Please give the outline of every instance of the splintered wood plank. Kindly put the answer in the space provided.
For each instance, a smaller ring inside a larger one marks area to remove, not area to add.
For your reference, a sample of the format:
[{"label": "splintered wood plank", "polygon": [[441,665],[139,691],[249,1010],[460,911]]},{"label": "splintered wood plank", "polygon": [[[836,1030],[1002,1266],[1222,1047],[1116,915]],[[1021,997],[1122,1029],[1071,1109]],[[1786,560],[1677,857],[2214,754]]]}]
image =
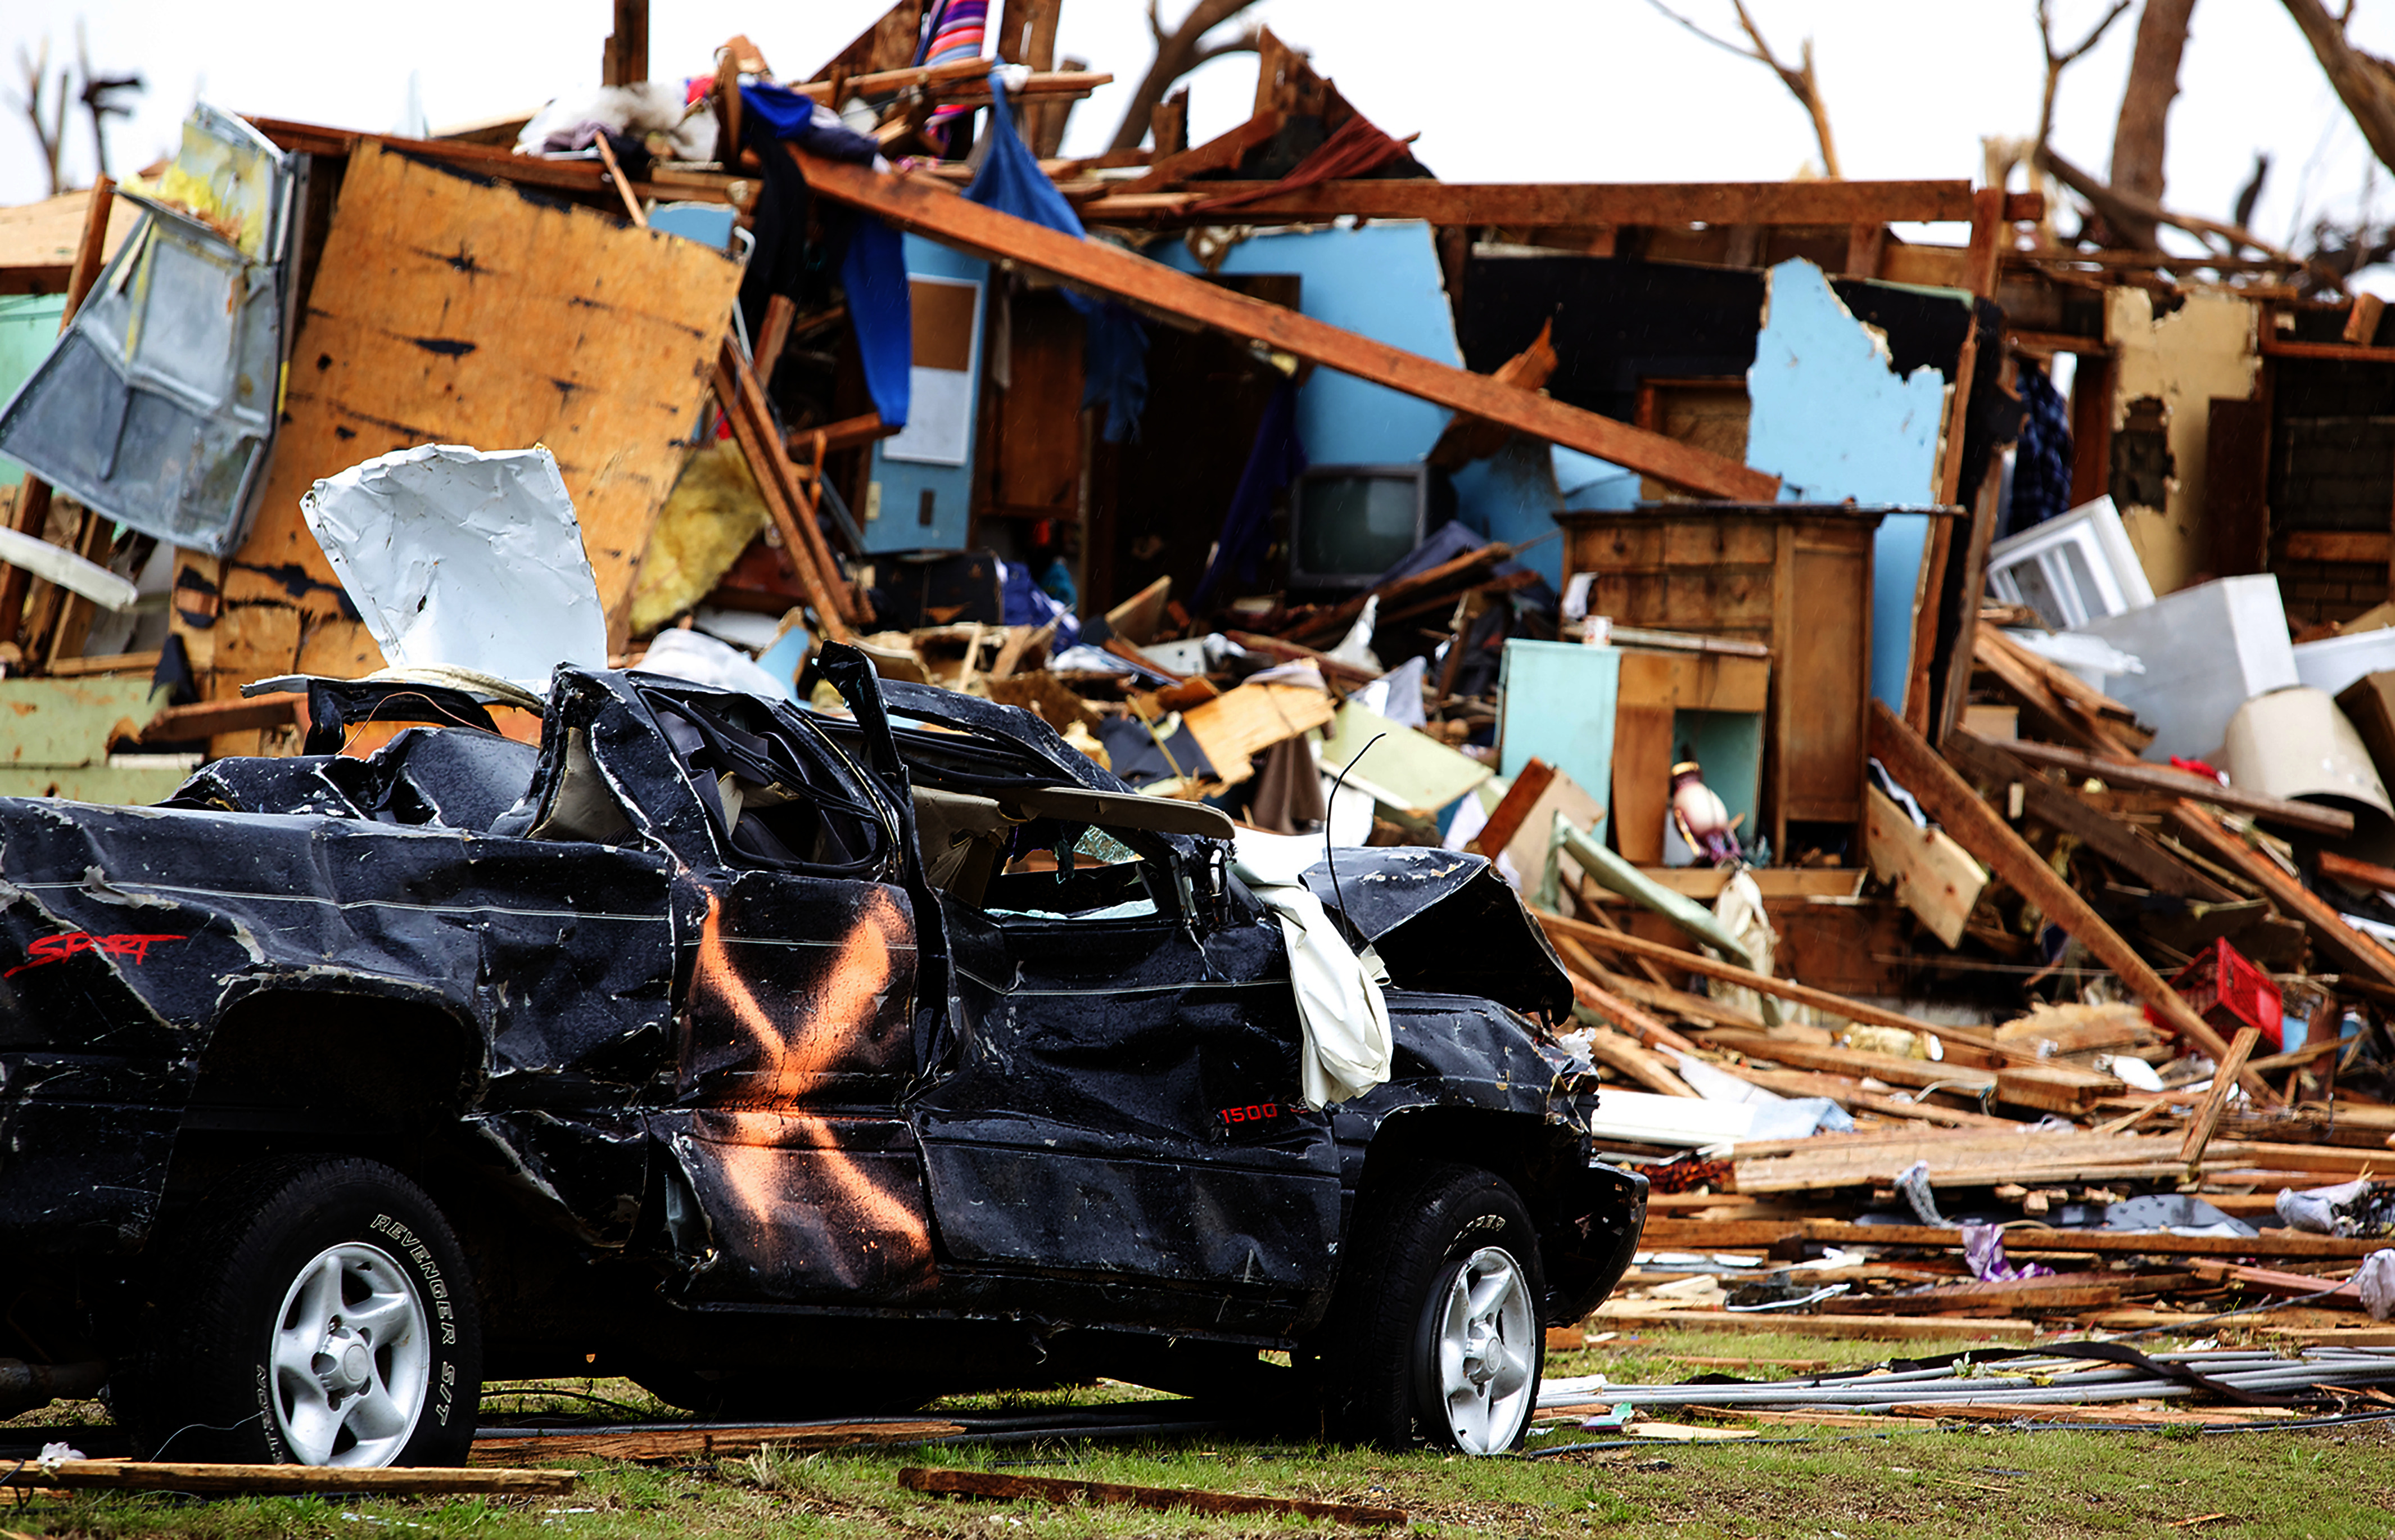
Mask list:
[{"label": "splintered wood plank", "polygon": [[476,1463],[554,1459],[656,1460],[744,1455],[769,1446],[785,1451],[807,1451],[882,1443],[917,1442],[957,1436],[964,1431],[962,1425],[941,1421],[907,1421],[667,1428],[620,1432],[572,1431],[475,1440],[471,1457]]},{"label": "splintered wood plank", "polygon": [[2340,958],[2352,971],[2366,974],[2383,985],[2395,986],[2395,953],[2343,922],[2337,910],[2228,830],[2207,811],[2191,801],[2182,801],[2174,811],[2173,823],[2209,856],[2260,887],[2284,912],[2305,923],[2320,949]]},{"label": "splintered wood plank", "polygon": [[2036,1321],[1991,1317],[1944,1315],[1896,1316],[1783,1312],[1759,1317],[1751,1313],[1670,1308],[1656,1302],[1608,1300],[1592,1316],[1593,1322],[1614,1323],[1628,1321],[1673,1329],[1743,1333],[1767,1332],[1778,1334],[1833,1339],[1907,1340],[1944,1337],[1989,1337],[2025,1340],[2034,1337],[2041,1329]]},{"label": "splintered wood plank", "polygon": [[[1342,213],[1373,219],[1417,219],[1442,225],[1561,226],[1619,225],[1850,225],[1859,221],[1962,221],[1973,219],[1972,188],[1961,180],[1860,182],[1816,181],[1581,184],[1554,183],[1451,183],[1422,179],[1338,180],[1275,194],[1241,207],[1241,218],[1327,220]],[[1092,219],[1139,217],[1171,206],[1119,197],[1092,204],[1085,212]],[[1273,185],[1260,180],[1206,183],[1205,196],[1219,197],[1261,192]]]},{"label": "splintered wood plank", "polygon": [[1949,949],[1957,945],[1972,910],[1989,880],[1985,870],[1950,836],[1935,826],[1917,828],[1892,799],[1873,786],[1866,786],[1866,830],[1869,859],[1874,873],[1893,889],[1896,897]]},{"label": "splintered wood plank", "polygon": [[1184,712],[1182,720],[1223,780],[1235,783],[1250,775],[1251,756],[1264,749],[1330,723],[1337,710],[1330,696],[1306,686],[1248,684],[1237,687]]},{"label": "splintered wood plank", "polygon": [[[2006,1231],[2007,1255],[2083,1254],[2360,1258],[2385,1243],[2383,1240],[2338,1238],[2279,1229],[2265,1230],[2259,1238],[2173,1234],[2162,1231],[2041,1230],[2015,1228]],[[1795,1236],[1833,1244],[1961,1248],[1960,1228],[1911,1225],[1863,1225],[1833,1219],[1809,1218],[1718,1222],[1650,1219],[1642,1235],[1642,1247],[1699,1250],[1769,1245]]]},{"label": "splintered wood plank", "polygon": [[[2179,1035],[2218,1059],[2227,1054],[2228,1043],[2029,845],[1923,737],[1875,700],[1870,710],[1870,747],[1889,771],[1958,842],[2119,976],[2122,983]],[[2257,1077],[2248,1077],[2248,1091],[2257,1096],[2269,1094]]]},{"label": "splintered wood plank", "polygon": [[1466,412],[1648,474],[1703,496],[1765,501],[1778,495],[1779,478],[1582,409],[1332,326],[1288,308],[1257,300],[1101,242],[1079,239],[981,206],[926,181],[824,159],[790,147],[813,192],[976,257],[1014,262],[1273,348],[1457,411]]},{"label": "splintered wood plank", "polygon": [[317,480],[391,450],[441,442],[496,451],[545,444],[558,459],[610,619],[610,645],[621,645],[636,568],[684,458],[742,269],[710,248],[417,161],[366,140],[351,154],[291,361],[284,413],[256,525],[242,549],[224,564],[223,611],[282,610],[295,624],[215,638],[216,696],[232,696],[247,680],[300,667],[344,674],[370,670],[383,661],[362,625],[343,618],[340,587],[300,514],[299,498]]},{"label": "splintered wood plank", "polygon": [[404,1494],[567,1494],[578,1480],[575,1472],[514,1468],[371,1468],[277,1464],[222,1464],[71,1459],[46,1467],[24,1461],[0,1478],[0,1485],[81,1490],[174,1491],[200,1493],[366,1493]]},{"label": "splintered wood plank", "polygon": [[1674,709],[1669,705],[1635,705],[1624,698],[1616,708],[1612,784],[1614,832],[1623,858],[1643,865],[1661,864],[1664,849],[1663,830],[1672,794]]}]

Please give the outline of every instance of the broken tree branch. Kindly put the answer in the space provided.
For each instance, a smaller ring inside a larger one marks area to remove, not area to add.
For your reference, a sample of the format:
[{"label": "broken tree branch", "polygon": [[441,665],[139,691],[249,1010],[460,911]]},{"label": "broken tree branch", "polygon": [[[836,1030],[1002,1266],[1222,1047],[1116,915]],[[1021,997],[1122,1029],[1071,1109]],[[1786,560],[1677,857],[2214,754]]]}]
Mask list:
[{"label": "broken tree branch", "polygon": [[1752,46],[1746,47],[1716,35],[1657,0],[1649,0],[1655,8],[1697,36],[1740,57],[1762,63],[1774,72],[1810,117],[1821,153],[1825,176],[1837,180],[1842,175],[1824,101],[1819,91],[1810,37],[1800,46],[1799,63],[1793,67],[1782,61],[1770,47],[1742,0],[1731,0],[1737,18]]},{"label": "broken tree branch", "polygon": [[[2241,249],[2253,249],[2273,261],[2318,272],[2333,282],[2335,275],[2264,240],[2249,230],[2200,217],[2173,212],[2156,201],[2110,186],[2047,147],[2039,152],[2039,164],[2069,189],[2082,196],[2117,230],[2121,219],[2142,220],[2167,226],[2202,237],[2210,236],[2227,245],[2229,256]],[[2200,258],[2180,260],[2201,261]]]},{"label": "broken tree branch", "polygon": [[2075,46],[2058,53],[2055,46],[2051,22],[2051,0],[2038,0],[2036,10],[2045,61],[2045,73],[2040,114],[2034,144],[2041,153],[2049,141],[2059,77],[2063,70],[2090,51],[2101,39],[2113,23],[2129,9],[2134,0],[2114,0],[2114,4]]},{"label": "broken tree branch", "polygon": [[1135,149],[1149,131],[1153,113],[1173,84],[1205,61],[1230,52],[1258,52],[1258,40],[1252,29],[1231,41],[1206,45],[1206,35],[1250,7],[1255,0],[1198,0],[1177,26],[1168,32],[1160,19],[1158,0],[1151,0],[1147,7],[1147,23],[1158,46],[1156,58],[1134,89],[1108,149],[1118,151]]},{"label": "broken tree branch", "polygon": [[2282,0],[2284,7],[2303,33],[2334,88],[2381,164],[2395,169],[2395,63],[2356,48],[2346,36],[2344,17],[2332,17],[2322,0]]}]

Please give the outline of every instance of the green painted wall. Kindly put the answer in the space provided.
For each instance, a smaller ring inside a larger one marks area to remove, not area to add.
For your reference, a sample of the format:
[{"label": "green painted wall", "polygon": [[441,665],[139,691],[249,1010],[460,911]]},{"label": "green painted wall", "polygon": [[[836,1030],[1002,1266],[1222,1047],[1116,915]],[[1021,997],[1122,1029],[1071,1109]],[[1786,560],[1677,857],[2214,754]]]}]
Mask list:
[{"label": "green painted wall", "polygon": [[[0,404],[10,398],[56,343],[65,297],[58,295],[0,296]],[[22,482],[24,471],[15,461],[0,456],[0,485],[13,485]]]}]

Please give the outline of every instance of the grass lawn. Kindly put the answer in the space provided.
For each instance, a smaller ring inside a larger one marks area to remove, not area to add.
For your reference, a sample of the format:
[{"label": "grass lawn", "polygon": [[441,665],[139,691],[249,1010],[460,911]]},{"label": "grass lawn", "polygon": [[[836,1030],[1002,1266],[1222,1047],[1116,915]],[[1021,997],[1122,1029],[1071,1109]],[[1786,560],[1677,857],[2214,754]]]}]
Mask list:
[{"label": "grass lawn", "polygon": [[[2395,1423],[2339,1430],[2191,1436],[2184,1432],[1903,1432],[1766,1427],[1762,1442],[1654,1445],[1528,1460],[1401,1455],[1296,1443],[1197,1441],[1162,1445],[1071,1444],[740,1457],[674,1465],[587,1462],[574,1496],[511,1501],[258,1498],[203,1500],[90,1494],[0,1507],[0,1534],[100,1536],[176,1534],[236,1539],[386,1534],[396,1540],[445,1536],[729,1537],[764,1536],[1068,1537],[1279,1534],[1335,1529],[1324,1523],[1109,1507],[923,1498],[895,1484],[900,1467],[917,1464],[1406,1507],[1416,1533],[1518,1536],[1821,1537],[1945,1536],[1972,1540],[2018,1536],[2395,1536]],[[1691,1359],[1738,1357],[1868,1363],[1887,1356],[1888,1345],[1652,1331],[1550,1360],[1551,1375],[1603,1373],[1618,1382],[1675,1380],[1703,1368]],[[592,1411],[580,1394],[623,1402],[622,1415],[654,1413],[648,1399],[619,1382],[557,1385],[508,1407]],[[1006,1401],[1016,1407],[1121,1399],[1118,1387]],[[1906,1344],[1908,1357],[1955,1349],[1960,1343]],[[1533,1443],[1594,1440],[1573,1429]]]}]

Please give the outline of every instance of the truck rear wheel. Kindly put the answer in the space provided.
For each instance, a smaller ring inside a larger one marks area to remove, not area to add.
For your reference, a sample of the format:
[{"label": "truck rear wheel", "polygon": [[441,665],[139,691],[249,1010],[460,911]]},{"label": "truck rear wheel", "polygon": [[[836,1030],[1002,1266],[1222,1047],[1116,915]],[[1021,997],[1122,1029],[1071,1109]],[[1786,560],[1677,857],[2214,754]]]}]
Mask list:
[{"label": "truck rear wheel", "polygon": [[474,1436],[482,1348],[473,1286],[456,1238],[428,1196],[397,1171],[363,1158],[307,1158],[267,1162],[228,1177],[177,1233],[165,1238],[150,1275],[155,1326],[122,1403],[141,1458],[356,1467],[463,1465]]},{"label": "truck rear wheel", "polygon": [[1511,1185],[1489,1172],[1459,1164],[1415,1170],[1366,1200],[1324,1331],[1319,1355],[1330,1429],[1337,1436],[1399,1448],[1421,1440],[1474,1454],[1500,1454],[1523,1442],[1536,1403],[1545,1345],[1538,1310],[1543,1289],[1537,1239],[1528,1213]]}]

